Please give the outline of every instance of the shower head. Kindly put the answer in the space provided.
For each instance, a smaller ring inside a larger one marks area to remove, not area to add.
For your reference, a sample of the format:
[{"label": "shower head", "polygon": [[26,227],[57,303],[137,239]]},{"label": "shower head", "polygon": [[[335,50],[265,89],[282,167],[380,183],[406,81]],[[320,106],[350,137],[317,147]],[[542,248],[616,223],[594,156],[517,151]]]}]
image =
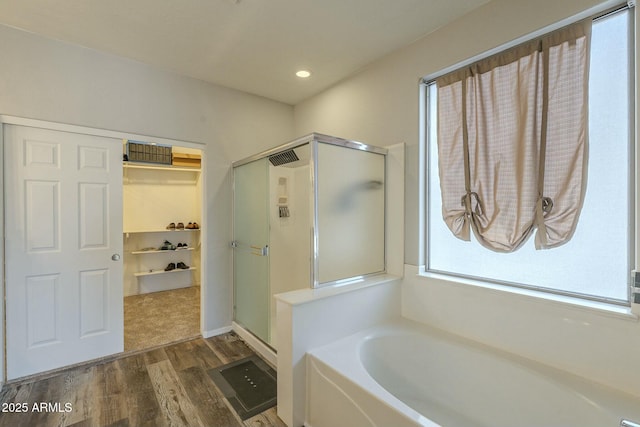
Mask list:
[{"label": "shower head", "polygon": [[285,164],[294,162],[300,160],[296,154],[293,149],[292,149],[270,156],[269,157],[269,161],[275,166],[280,166]]}]

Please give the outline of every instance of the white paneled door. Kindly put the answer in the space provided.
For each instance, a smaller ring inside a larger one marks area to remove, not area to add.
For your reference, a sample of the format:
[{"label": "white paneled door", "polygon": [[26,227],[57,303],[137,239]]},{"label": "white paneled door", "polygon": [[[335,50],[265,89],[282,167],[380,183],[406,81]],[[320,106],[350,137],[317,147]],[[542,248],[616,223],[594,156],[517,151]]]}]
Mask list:
[{"label": "white paneled door", "polygon": [[6,280],[6,344],[7,378],[12,379],[123,351],[122,220],[122,145],[120,140],[23,126],[4,125],[5,162]]}]

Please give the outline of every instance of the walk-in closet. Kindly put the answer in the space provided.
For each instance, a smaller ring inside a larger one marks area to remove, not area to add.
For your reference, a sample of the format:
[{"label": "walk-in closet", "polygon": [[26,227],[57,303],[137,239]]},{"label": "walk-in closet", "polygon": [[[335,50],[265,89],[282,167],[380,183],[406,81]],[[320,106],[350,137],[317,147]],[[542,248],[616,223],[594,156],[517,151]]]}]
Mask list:
[{"label": "walk-in closet", "polygon": [[123,140],[123,189],[124,333],[124,351],[140,350],[200,335],[200,302],[202,204],[201,151],[191,148],[154,144],[149,142]]}]

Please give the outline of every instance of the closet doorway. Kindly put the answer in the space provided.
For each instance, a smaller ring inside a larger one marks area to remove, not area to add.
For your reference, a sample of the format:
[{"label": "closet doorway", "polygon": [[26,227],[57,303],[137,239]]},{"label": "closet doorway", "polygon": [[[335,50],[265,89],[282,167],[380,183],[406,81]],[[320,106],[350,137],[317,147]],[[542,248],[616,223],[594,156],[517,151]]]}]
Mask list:
[{"label": "closet doorway", "polygon": [[200,336],[201,302],[201,245],[203,197],[201,166],[201,150],[187,147],[169,146],[124,140],[123,151],[127,157],[123,164],[123,190],[124,276],[123,280],[124,298],[124,351],[133,351],[146,349],[185,339]]}]

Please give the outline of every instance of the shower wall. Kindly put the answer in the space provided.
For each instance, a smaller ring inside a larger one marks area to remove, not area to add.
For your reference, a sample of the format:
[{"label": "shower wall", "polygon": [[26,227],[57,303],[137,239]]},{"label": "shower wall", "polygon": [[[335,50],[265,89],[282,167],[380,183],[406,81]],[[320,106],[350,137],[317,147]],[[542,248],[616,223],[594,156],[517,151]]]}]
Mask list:
[{"label": "shower wall", "polygon": [[[308,287],[310,280],[310,198],[309,165],[296,168],[270,167],[270,265],[270,276],[272,292],[274,294],[298,289],[302,286]],[[286,178],[288,183],[288,217],[280,217],[278,202],[279,192],[278,183],[281,178]]]},{"label": "shower wall", "polygon": [[[270,344],[275,348],[277,343],[276,330],[276,305],[273,295],[298,289],[310,287],[310,232],[310,192],[311,186],[309,177],[310,169],[308,164],[296,167],[275,166],[270,165],[269,170],[270,189],[269,194],[270,248],[270,301],[271,327]],[[289,216],[280,216],[280,208],[284,203],[278,203],[286,197],[286,207]]]}]

